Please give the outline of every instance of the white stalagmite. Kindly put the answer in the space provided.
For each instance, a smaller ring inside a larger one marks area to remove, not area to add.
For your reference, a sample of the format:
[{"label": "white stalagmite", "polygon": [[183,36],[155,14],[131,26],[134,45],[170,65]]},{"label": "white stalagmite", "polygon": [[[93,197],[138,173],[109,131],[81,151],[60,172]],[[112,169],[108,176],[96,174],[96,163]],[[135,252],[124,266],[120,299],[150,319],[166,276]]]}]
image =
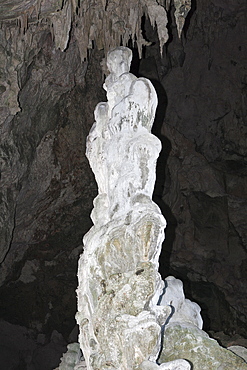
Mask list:
[{"label": "white stalagmite", "polygon": [[[157,368],[156,360],[161,349],[161,328],[171,313],[170,305],[159,306],[158,301],[164,289],[164,284],[158,272],[158,261],[166,223],[157,205],[152,202],[152,194],[154,186],[156,161],[161,148],[160,142],[151,132],[157,104],[156,93],[150,81],[144,78],[137,78],[129,72],[132,55],[131,50],[125,47],[118,47],[107,54],[107,64],[110,74],[106,79],[104,86],[107,93],[107,102],[98,104],[95,110],[95,121],[87,140],[87,156],[97,181],[99,193],[94,202],[94,208],[91,215],[94,225],[84,237],[84,251],[80,258],[78,272],[79,285],[77,290],[78,300],[77,320],[79,327],[79,342],[84,355],[88,370],[105,370],[113,369],[124,370]],[[190,369],[189,363],[183,360],[177,360],[159,368],[174,369]]]}]

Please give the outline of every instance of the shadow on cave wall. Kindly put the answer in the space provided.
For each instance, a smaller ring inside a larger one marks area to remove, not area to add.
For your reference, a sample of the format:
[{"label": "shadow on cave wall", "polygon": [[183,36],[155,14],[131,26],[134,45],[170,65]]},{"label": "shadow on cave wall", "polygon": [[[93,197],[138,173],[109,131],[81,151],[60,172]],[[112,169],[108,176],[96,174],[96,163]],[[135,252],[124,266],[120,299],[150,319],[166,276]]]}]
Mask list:
[{"label": "shadow on cave wall", "polygon": [[166,180],[166,166],[168,157],[171,150],[171,143],[168,138],[161,134],[161,129],[164,121],[167,104],[167,97],[164,89],[160,82],[156,80],[151,80],[156,90],[158,97],[158,103],[155,120],[153,125],[152,132],[161,141],[162,147],[159,157],[157,161],[156,174],[156,180],[153,195],[153,200],[159,207],[167,222],[167,225],[165,231],[165,239],[163,243],[160,258],[160,264],[159,271],[163,279],[169,275],[170,265],[170,257],[175,237],[175,231],[177,224],[176,219],[172,213],[170,207],[164,202],[162,198],[164,189],[164,185]]},{"label": "shadow on cave wall", "polygon": [[159,271],[163,279],[170,274],[170,257],[175,236],[175,231],[177,224],[176,219],[172,213],[170,208],[162,199],[166,177],[166,165],[169,154],[171,150],[171,143],[168,138],[161,134],[162,125],[163,125],[165,117],[167,105],[167,95],[164,88],[158,79],[158,75],[156,65],[156,61],[151,57],[145,58],[140,60],[138,56],[138,51],[134,47],[133,52],[133,58],[130,72],[134,74],[138,77],[144,77],[149,79],[152,83],[156,91],[158,98],[158,104],[155,119],[153,124],[152,133],[161,140],[162,148],[157,161],[156,174],[156,180],[153,195],[153,200],[159,207],[167,222],[167,226],[165,230],[165,239],[163,243],[160,258],[160,264]]},{"label": "shadow on cave wall", "polygon": [[[224,243],[220,246],[217,236],[210,239],[207,235],[209,224],[208,220],[205,221],[205,230],[199,227],[200,248],[194,251],[182,249],[183,243],[174,243],[176,227],[183,228],[173,215],[170,207],[166,205],[162,199],[164,195],[164,185],[169,187],[168,180],[167,163],[171,150],[171,142],[160,133],[165,117],[169,125],[178,129],[179,135],[185,135],[187,142],[183,144],[178,140],[181,150],[194,141],[195,145],[195,158],[199,158],[201,154],[207,158],[213,158],[213,163],[209,168],[217,182],[227,177],[230,194],[230,201],[238,209],[238,202],[233,201],[233,193],[241,188],[242,173],[237,175],[237,169],[238,161],[233,158],[233,153],[228,150],[227,154],[216,142],[219,136],[224,143],[229,124],[231,134],[227,145],[235,148],[234,155],[242,150],[237,144],[240,140],[238,134],[240,125],[236,124],[228,118],[224,123],[224,129],[216,119],[213,129],[207,126],[212,114],[217,114],[217,102],[230,99],[224,90],[213,89],[216,80],[225,85],[223,79],[217,80],[217,70],[219,61],[223,63],[226,73],[234,68],[227,63],[228,51],[223,57],[219,54],[223,40],[219,35],[209,42],[208,49],[220,59],[214,63],[215,71],[210,70],[206,79],[211,80],[212,90],[208,91],[202,82],[201,86],[202,92],[196,92],[195,106],[199,116],[195,118],[195,110],[184,107],[183,96],[187,85],[183,84],[180,90],[176,83],[181,82],[179,72],[186,68],[186,74],[193,77],[183,79],[189,84],[195,82],[208,68],[204,53],[197,60],[194,56],[202,47],[202,41],[209,38],[209,31],[197,27],[199,21],[203,22],[207,16],[213,27],[219,28],[219,22],[212,15],[211,10],[217,8],[216,2],[205,2],[205,4],[192,0],[192,8],[185,22],[182,40],[178,39],[174,16],[174,6],[168,13],[168,19],[169,39],[164,48],[164,56],[160,57],[157,31],[151,27],[148,19],[143,19],[142,29],[144,38],[152,44],[144,50],[144,57],[140,61],[135,48],[131,72],[138,76],[147,77],[153,84],[157,92],[159,103],[152,132],[162,141],[162,149],[157,164],[157,175],[153,198],[160,208],[167,221],[166,236],[160,258],[160,272],[163,278],[172,274],[183,281],[185,296],[198,303],[201,307],[205,330],[217,332],[221,331],[231,336],[236,332],[246,338],[245,316],[240,314],[243,310],[242,299],[241,294],[235,286],[241,287],[240,279],[234,281],[235,293],[230,293],[233,278],[240,275],[244,278],[242,271],[243,262],[235,256],[243,254],[241,239],[238,234],[233,237],[226,220],[226,227],[223,233],[228,234],[233,247],[232,251],[223,250],[227,260],[219,261],[220,271],[216,271],[215,276],[210,281],[206,266],[210,264],[210,249],[215,250],[220,256],[219,247],[224,248]],[[203,208],[203,215],[209,215],[217,208],[216,213],[225,217],[229,212],[224,207],[224,199],[216,205],[217,199],[206,194],[207,199],[201,201],[196,199],[189,212],[193,212],[192,222],[200,219],[200,214],[193,211],[199,209],[195,204],[209,206],[208,212]],[[182,109],[182,122],[188,122],[187,126],[179,127],[180,118],[176,117],[175,107],[177,91],[181,91],[181,100],[178,109]],[[243,55],[240,53],[242,46],[233,52],[240,68]],[[236,32],[226,19],[222,19],[221,27],[229,28],[229,34]],[[242,211],[238,215],[231,208],[232,216],[238,225]],[[202,97],[202,93],[206,95],[210,104],[207,112]],[[233,19],[237,13],[231,12],[226,5],[225,11],[229,13],[229,19]],[[232,166],[230,173],[224,175],[226,163]],[[198,276],[190,278],[193,267],[199,272]],[[236,260],[234,267],[231,258],[231,252]],[[200,265],[206,269],[200,276]],[[198,145],[200,141],[205,144],[202,150]],[[240,122],[241,112],[234,120]],[[241,199],[244,199],[242,188],[239,192]],[[193,253],[198,257],[198,261],[193,259]],[[215,205],[211,213],[210,203]],[[191,169],[189,175],[193,179],[193,173]],[[227,270],[235,268],[229,275]],[[195,93],[192,85],[190,94]],[[234,183],[238,176],[239,185]],[[184,262],[182,253],[187,254]],[[167,93],[169,101],[169,106],[167,109]],[[201,169],[206,170],[201,161]],[[190,258],[190,252],[192,255],[191,262],[187,263]],[[212,227],[217,232],[215,223]],[[238,44],[242,44],[241,36]],[[191,192],[194,199],[196,193]],[[202,259],[200,253],[206,255]],[[235,90],[236,97],[240,95]],[[239,229],[243,230],[241,222]],[[219,229],[223,228],[219,222]],[[197,65],[196,60],[200,65],[200,69]],[[232,299],[233,295],[235,299],[234,304]],[[234,79],[234,75],[228,79]],[[220,283],[222,278],[224,285]],[[232,39],[228,36],[230,43]],[[209,12],[204,15],[204,11]],[[205,70],[203,65],[205,60]],[[170,74],[172,69],[174,74]]]}]

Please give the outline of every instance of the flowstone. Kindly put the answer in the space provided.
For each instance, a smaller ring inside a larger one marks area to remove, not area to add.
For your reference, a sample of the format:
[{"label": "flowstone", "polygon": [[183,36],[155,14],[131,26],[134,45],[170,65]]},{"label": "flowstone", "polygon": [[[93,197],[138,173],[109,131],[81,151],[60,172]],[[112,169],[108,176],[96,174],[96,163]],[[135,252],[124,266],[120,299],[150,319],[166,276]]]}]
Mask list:
[{"label": "flowstone", "polygon": [[242,370],[247,370],[247,365],[243,356],[245,348],[241,347],[234,351],[221,347],[216,340],[212,339],[202,329],[202,320],[200,314],[200,307],[195,303],[185,298],[183,290],[183,283],[178,279],[170,276],[165,279],[165,288],[163,296],[161,298],[161,304],[170,304],[173,312],[167,321],[164,330],[162,351],[158,360],[167,364],[167,361],[173,361],[179,357],[188,360],[193,366],[193,370],[206,370],[210,369],[219,370],[231,370],[235,369]]},{"label": "flowstone", "polygon": [[247,370],[247,364],[245,360],[231,351],[220,346],[215,340],[211,338],[203,331],[194,326],[180,323],[175,323],[168,326],[165,331],[162,354],[161,352],[160,360],[165,362],[174,360],[178,356],[185,358],[193,364],[193,370],[206,370],[210,369],[221,370]]},{"label": "flowstone", "polygon": [[[79,342],[84,355],[88,370],[103,370],[116,369],[121,370],[158,368],[156,361],[161,349],[161,328],[171,314],[171,307],[167,305],[159,306],[158,302],[165,286],[158,272],[158,260],[163,239],[166,222],[156,204],[151,201],[155,180],[156,161],[161,148],[160,142],[151,132],[157,104],[156,93],[150,81],[144,78],[138,78],[129,72],[132,55],[131,50],[125,47],[118,47],[107,54],[107,66],[110,72],[104,83],[108,102],[98,104],[95,110],[95,122],[88,136],[86,153],[97,182],[99,195],[94,199],[94,208],[91,215],[94,225],[84,237],[84,251],[79,260],[78,276],[79,284],[77,291],[78,301],[78,312],[76,318],[80,329]],[[166,366],[162,365],[164,369],[178,369],[178,361],[173,361]],[[180,370],[190,368],[189,363],[180,359]]]}]

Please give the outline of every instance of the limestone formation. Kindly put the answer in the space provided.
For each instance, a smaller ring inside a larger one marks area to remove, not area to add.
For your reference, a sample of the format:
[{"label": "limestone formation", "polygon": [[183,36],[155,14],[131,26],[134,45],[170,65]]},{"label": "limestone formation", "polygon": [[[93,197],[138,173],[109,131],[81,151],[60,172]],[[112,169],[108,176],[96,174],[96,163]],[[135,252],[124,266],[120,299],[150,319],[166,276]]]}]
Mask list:
[{"label": "limestone formation", "polygon": [[231,351],[240,357],[244,359],[247,364],[247,348],[246,348],[242,346],[234,345],[235,346],[230,346],[226,348]]},{"label": "limestone formation", "polygon": [[[155,179],[155,165],[160,149],[160,141],[150,133],[157,104],[156,93],[150,81],[144,78],[137,78],[129,72],[131,57],[131,51],[123,46],[108,52],[107,61],[110,74],[106,79],[104,86],[107,93],[108,103],[99,103],[95,110],[95,122],[89,134],[86,153],[98,184],[99,193],[94,202],[92,217],[94,225],[84,237],[84,251],[80,258],[78,272],[79,287],[77,291],[78,299],[77,321],[80,329],[79,340],[86,362],[88,370],[118,369],[122,370],[139,369],[157,368],[156,361],[161,348],[161,327],[166,321],[171,313],[171,309],[168,305],[158,306],[159,298],[163,292],[164,284],[158,272],[158,260],[166,222],[159,209],[151,200]],[[181,361],[180,369],[188,369],[188,362]],[[163,368],[176,369],[176,363]]]},{"label": "limestone formation", "polygon": [[[76,41],[81,60],[77,65],[82,65],[88,56],[88,51],[95,47],[106,52],[111,48],[121,44],[127,45],[130,40],[137,43],[139,56],[142,57],[142,48],[150,43],[143,38],[141,25],[143,15],[150,19],[152,26],[157,28],[160,44],[160,51],[162,55],[164,45],[168,39],[167,18],[167,12],[170,6],[165,7],[155,0],[143,0],[133,5],[133,0],[123,2],[107,1],[98,0],[93,2],[88,0],[82,2],[78,0],[58,0],[54,1],[46,0],[24,0],[12,1],[2,0],[0,7],[0,108],[1,112],[0,125],[8,124],[18,112],[22,110],[19,94],[24,81],[23,74],[29,69],[40,50],[45,35],[50,33],[55,49],[63,51],[68,49],[70,40]],[[0,210],[0,262],[4,260],[11,244],[13,230],[15,226],[16,210],[15,205],[18,195],[18,180],[15,176],[22,177],[22,172],[18,165],[13,166],[19,170],[17,174],[13,174],[10,181],[3,176],[5,186],[11,188],[11,195],[4,189],[1,194],[3,204]],[[14,138],[8,133],[5,139],[5,132],[0,131],[4,143],[7,141],[13,156],[18,156],[18,151],[14,144]],[[4,146],[0,150],[0,165],[7,168],[7,173],[9,165],[5,152],[10,150]],[[44,60],[38,65],[36,79],[39,84],[42,78],[41,70],[44,66]],[[58,83],[57,87],[67,87],[70,83],[66,77],[63,81]],[[32,93],[35,97],[38,87],[34,84]],[[183,0],[178,0],[178,6],[183,4]],[[54,49],[52,54],[56,54]],[[60,66],[56,71],[60,70]]]},{"label": "limestone formation", "polygon": [[193,370],[206,370],[210,369],[221,370],[231,370],[235,369],[242,370],[247,370],[247,364],[244,359],[235,354],[231,351],[220,346],[215,340],[211,338],[202,330],[200,330],[192,325],[175,323],[167,326],[165,333],[163,344],[163,349],[160,358],[160,362],[172,361],[179,356],[187,360],[193,364]]},{"label": "limestone formation", "polygon": [[[107,94],[107,102],[98,104],[95,110],[95,122],[88,136],[86,153],[96,178],[99,193],[94,202],[94,208],[91,215],[94,225],[84,237],[84,252],[80,258],[78,273],[79,286],[77,291],[78,297],[78,306],[77,321],[80,327],[79,342],[84,354],[88,370],[109,369],[127,370],[132,369],[148,370],[163,369],[190,369],[191,362],[194,369],[222,368],[229,369],[236,367],[243,370],[247,367],[241,358],[221,347],[202,330],[202,321],[199,305],[185,298],[182,281],[171,276],[162,281],[158,271],[158,259],[163,238],[163,230],[166,223],[158,208],[151,200],[155,179],[155,165],[160,149],[159,140],[150,133],[158,100],[155,91],[149,80],[136,77],[130,73],[131,51],[123,46],[108,52],[107,63],[110,74],[106,79],[104,86]],[[162,342],[163,346],[158,366],[157,361]],[[164,327],[164,335],[161,341],[162,332]]]},{"label": "limestone formation", "polygon": [[[63,356],[60,363],[59,368],[55,369],[56,370],[60,369],[61,370],[74,370],[81,361],[81,354],[80,347],[78,343],[72,343],[67,346],[67,352],[63,354]],[[82,364],[81,367],[82,369]]]},{"label": "limestone formation", "polygon": [[170,276],[165,279],[165,286],[164,293],[161,298],[161,305],[170,305],[172,308],[172,314],[169,320],[169,324],[172,322],[187,324],[196,326],[197,328],[202,329],[203,323],[200,313],[201,310],[198,304],[187,299],[185,297],[183,289],[183,284],[181,280],[175,278],[175,277]]},{"label": "limestone formation", "polygon": [[166,323],[163,338],[163,345],[159,361],[161,362],[173,361],[179,357],[181,357],[193,365],[193,370],[206,370],[210,369],[221,370],[230,370],[234,369],[243,370],[247,370],[247,364],[244,359],[245,348],[239,346],[236,351],[236,346],[229,350],[220,346],[217,341],[209,337],[207,333],[202,330],[202,320],[200,314],[200,307],[195,303],[185,298],[183,290],[183,285],[181,281],[171,276],[165,279],[165,289],[161,300],[161,304],[169,304],[172,308],[172,313]]},{"label": "limestone formation", "polygon": [[[75,36],[78,41],[82,59],[87,58],[87,49],[92,49],[95,42],[99,49],[109,50],[109,48],[119,45],[122,42],[125,46],[131,37],[137,43],[139,52],[141,57],[142,51],[142,46],[148,45],[148,41],[144,39],[141,29],[141,22],[144,15],[149,17],[152,26],[157,28],[160,44],[160,50],[162,55],[163,46],[168,39],[167,21],[167,12],[170,8],[170,1],[164,5],[161,1],[151,0],[143,0],[136,2],[132,0],[128,0],[124,2],[109,0],[97,0],[92,3],[91,0],[85,0],[81,2],[78,0],[60,0],[52,1],[46,0],[30,1],[18,0],[18,6],[15,1],[3,0],[1,6],[0,22],[3,21],[17,19],[21,30],[24,34],[29,32],[30,24],[40,28],[40,24],[48,24],[53,35],[56,47],[63,51],[67,48],[72,27],[72,20],[76,26]],[[191,0],[175,0],[177,28],[180,37],[184,21],[191,7]]]},{"label": "limestone formation", "polygon": [[[63,52],[55,48],[57,41],[54,27],[50,25],[51,14],[63,15],[61,7],[66,8],[67,1],[2,0],[0,7],[1,28],[0,33],[0,121],[0,242],[1,258],[0,275],[1,317],[8,322],[34,329],[34,340],[42,334],[49,343],[51,332],[54,328],[66,338],[74,327],[76,276],[78,254],[82,251],[81,238],[92,225],[89,216],[97,189],[92,172],[85,157],[85,141],[93,120],[93,111],[97,103],[105,100],[102,86],[102,72],[100,66],[104,51],[97,49],[99,43],[92,43],[87,62],[81,63],[79,48],[86,47],[89,25],[100,25],[99,12],[89,11],[81,18],[85,25],[85,34],[80,30],[76,40],[74,34],[81,16],[75,18],[73,9],[70,36],[67,47]],[[247,57],[246,46],[246,0],[209,0],[193,2],[182,38],[178,39],[173,13],[175,4],[169,0],[158,0],[161,6],[165,4],[169,17],[168,32],[172,36],[160,59],[158,34],[149,24],[147,13],[143,25],[145,39],[153,43],[145,48],[145,56],[132,65],[138,74],[156,80],[160,85],[158,114],[152,131],[165,143],[159,161],[154,199],[161,207],[168,224],[160,262],[160,270],[163,276],[173,274],[185,283],[185,292],[203,308],[204,330],[227,347],[234,345],[246,346],[246,328],[247,246],[246,231],[247,227],[246,124],[247,103],[246,74]],[[20,361],[25,356],[17,336],[13,335],[17,347],[9,346],[12,360],[17,353]],[[130,13],[135,17],[137,11],[134,2],[124,1],[123,11],[131,4]],[[115,9],[109,6],[103,16],[109,20]],[[27,16],[29,5],[35,5],[31,17]],[[121,30],[122,22],[115,22],[114,35],[117,29]],[[36,362],[39,367],[45,356],[41,354]],[[40,19],[35,20],[36,8]],[[51,36],[50,31],[54,31],[55,39]]]}]

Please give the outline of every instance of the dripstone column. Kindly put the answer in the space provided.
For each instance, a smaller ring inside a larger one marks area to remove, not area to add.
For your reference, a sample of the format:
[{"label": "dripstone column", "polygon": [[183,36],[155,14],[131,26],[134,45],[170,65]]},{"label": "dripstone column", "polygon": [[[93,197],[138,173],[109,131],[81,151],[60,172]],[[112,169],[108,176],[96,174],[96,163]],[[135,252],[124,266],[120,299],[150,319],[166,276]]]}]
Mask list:
[{"label": "dripstone column", "polygon": [[152,199],[155,177],[156,161],[161,148],[160,142],[151,132],[157,104],[156,93],[150,81],[144,78],[137,78],[129,72],[132,55],[131,50],[125,47],[118,47],[107,54],[107,66],[110,72],[104,84],[107,95],[107,102],[99,103],[95,110],[95,122],[88,136],[86,153],[98,185],[98,195],[94,201],[94,208],[91,215],[94,225],[84,237],[84,251],[80,258],[78,272],[79,285],[77,290],[78,300],[77,321],[80,329],[79,342],[89,370],[114,370],[149,369],[159,367],[155,363],[161,348],[161,328],[171,311],[169,306],[158,306],[159,298],[165,286],[158,272],[158,260],[163,239],[166,222],[159,209]]}]

